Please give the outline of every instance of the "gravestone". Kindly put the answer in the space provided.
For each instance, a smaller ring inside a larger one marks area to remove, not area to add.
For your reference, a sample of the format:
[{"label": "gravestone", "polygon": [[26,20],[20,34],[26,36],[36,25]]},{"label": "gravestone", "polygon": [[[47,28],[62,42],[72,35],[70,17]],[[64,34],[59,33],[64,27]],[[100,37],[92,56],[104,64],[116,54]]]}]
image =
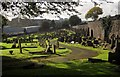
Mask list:
[{"label": "gravestone", "polygon": [[39,40],[39,45],[42,47],[47,48],[46,40],[41,38]]},{"label": "gravestone", "polygon": [[111,37],[111,48],[112,50],[115,46],[115,35],[114,33]]},{"label": "gravestone", "polygon": [[11,49],[9,52],[12,56],[13,52]]},{"label": "gravestone", "polygon": [[92,40],[94,38],[89,36],[88,35],[88,40]]},{"label": "gravestone", "polygon": [[18,43],[20,51],[21,54],[22,52],[21,41],[19,38]]},{"label": "gravestone", "polygon": [[120,64],[120,40],[118,36],[117,37],[116,41],[115,46],[112,51],[107,54],[109,54],[108,59],[109,62],[111,63]]},{"label": "gravestone", "polygon": [[87,41],[87,46],[93,46],[93,44],[91,40]]},{"label": "gravestone", "polygon": [[94,40],[93,43],[95,44],[99,44],[99,40]]},{"label": "gravestone", "polygon": [[53,49],[53,53],[56,54],[56,46],[54,45],[52,45]]},{"label": "gravestone", "polygon": [[86,42],[84,40],[81,44],[84,46],[86,46]]},{"label": "gravestone", "polygon": [[58,39],[53,40],[55,39],[51,40],[50,39],[50,44],[53,45],[55,45],[56,48],[59,48],[59,43]]},{"label": "gravestone", "polygon": [[99,40],[95,39],[94,41],[93,39],[93,48],[96,48],[100,46]]},{"label": "gravestone", "polygon": [[14,42],[11,48],[16,48],[16,42]]},{"label": "gravestone", "polygon": [[51,49],[49,48],[52,48],[48,45],[45,51],[45,53],[49,53],[52,54],[53,53]]},{"label": "gravestone", "polygon": [[81,39],[83,40],[81,41],[87,41],[87,38],[85,37]]}]

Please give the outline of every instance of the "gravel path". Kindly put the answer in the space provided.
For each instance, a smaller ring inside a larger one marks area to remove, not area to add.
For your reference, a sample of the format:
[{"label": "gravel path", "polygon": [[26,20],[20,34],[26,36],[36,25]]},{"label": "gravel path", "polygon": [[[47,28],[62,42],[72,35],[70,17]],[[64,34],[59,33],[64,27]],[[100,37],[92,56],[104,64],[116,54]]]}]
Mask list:
[{"label": "gravel path", "polygon": [[76,47],[73,47],[62,44],[59,45],[62,47],[67,48],[73,51],[69,54],[65,56],[63,56],[51,57],[44,59],[38,59],[41,60],[45,60],[55,62],[64,62],[68,61],[73,60],[85,59],[91,57],[97,56],[99,54],[97,52],[89,50]]}]

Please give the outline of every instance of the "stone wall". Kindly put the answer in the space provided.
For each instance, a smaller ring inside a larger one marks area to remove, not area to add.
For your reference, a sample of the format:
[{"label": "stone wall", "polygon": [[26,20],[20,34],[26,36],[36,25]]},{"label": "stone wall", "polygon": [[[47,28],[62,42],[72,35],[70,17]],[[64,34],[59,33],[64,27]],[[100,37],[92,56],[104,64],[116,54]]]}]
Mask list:
[{"label": "stone wall", "polygon": [[89,28],[89,36],[92,36],[93,34],[93,37],[104,39],[104,31],[101,26],[102,25],[100,21],[97,21],[93,22],[88,22],[88,24],[81,25],[72,27],[78,29],[83,29],[87,31]]},{"label": "stone wall", "polygon": [[93,30],[93,37],[104,39],[104,31],[102,27],[102,23],[100,21],[97,21],[93,22],[89,22],[88,24],[90,36],[91,36],[92,33],[91,33]]},{"label": "stone wall", "polygon": [[[92,22],[88,22],[88,23],[83,25],[75,26],[72,28],[81,29],[85,29],[87,31],[89,27],[89,31],[90,37],[93,31],[93,37],[100,38],[103,40],[104,38],[104,29],[102,27],[102,22],[100,21],[96,21]],[[120,37],[120,20],[112,20],[112,29],[110,34],[109,36],[110,38],[112,34],[119,35]]]},{"label": "stone wall", "polygon": [[113,24],[111,32],[109,36],[110,37],[113,35],[111,34],[119,35],[120,38],[120,20],[116,20],[112,21],[112,26]]}]

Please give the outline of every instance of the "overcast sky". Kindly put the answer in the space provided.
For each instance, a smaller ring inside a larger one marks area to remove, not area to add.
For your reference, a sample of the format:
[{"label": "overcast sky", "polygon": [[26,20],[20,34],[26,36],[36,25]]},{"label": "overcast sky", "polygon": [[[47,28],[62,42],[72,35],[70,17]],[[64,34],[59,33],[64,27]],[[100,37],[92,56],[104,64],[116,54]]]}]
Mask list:
[{"label": "overcast sky", "polygon": [[[118,14],[118,3],[120,0],[108,0],[106,1],[115,2],[113,3],[108,3],[104,1],[106,0],[94,0],[92,1],[96,1],[99,5],[100,3],[99,8],[100,6],[103,10],[103,14],[99,17],[107,16],[105,15],[110,15],[114,16],[114,15]],[[92,9],[90,8],[94,7],[94,5],[91,1],[91,0],[80,0],[80,5],[84,5],[83,6],[79,6],[74,8],[76,9],[82,14],[80,15],[78,16],[83,20],[85,20],[85,15],[89,9]],[[43,14],[43,17],[46,19],[60,19],[55,16],[56,15],[47,14]],[[70,16],[65,13],[62,13],[60,16],[60,18],[69,18]],[[11,15],[10,14],[12,13],[9,13],[10,16],[8,17],[11,21],[12,18],[15,18]],[[40,19],[40,17],[35,17],[35,19]],[[76,1],[78,0],[73,0]]]},{"label": "overcast sky", "polygon": [[[118,14],[118,4],[119,0],[106,0],[108,1],[115,2],[113,3],[108,3],[103,0],[94,0],[92,1],[96,1],[98,3],[103,3],[98,7],[101,7],[102,8],[104,13],[99,17],[102,17],[108,15],[112,15],[113,16],[117,14]],[[92,9],[90,8],[94,7],[94,5],[91,1],[91,0],[80,0],[80,4],[84,6],[79,6],[75,8],[82,14],[80,15],[78,16],[83,20],[85,20],[85,15],[89,9]],[[50,15],[46,15],[45,13],[44,18],[54,19],[58,19],[56,18],[52,15],[48,14]],[[62,18],[68,18],[71,17],[66,14],[63,14],[59,16]],[[39,19],[39,17],[36,17],[36,19]],[[76,1],[78,0],[74,0]]]}]

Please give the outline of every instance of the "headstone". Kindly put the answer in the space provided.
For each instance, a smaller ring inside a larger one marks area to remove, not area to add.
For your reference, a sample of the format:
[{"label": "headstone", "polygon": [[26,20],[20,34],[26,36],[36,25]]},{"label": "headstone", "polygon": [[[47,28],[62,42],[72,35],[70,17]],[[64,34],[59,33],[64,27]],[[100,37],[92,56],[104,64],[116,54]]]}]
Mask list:
[{"label": "headstone", "polygon": [[99,41],[98,40],[94,40],[93,43],[95,44],[99,44]]},{"label": "headstone", "polygon": [[93,46],[93,45],[92,41],[88,40],[90,41],[87,41],[87,46]]},{"label": "headstone", "polygon": [[47,47],[45,53],[49,53],[52,54],[53,53],[51,49],[50,48],[52,47],[48,46]]},{"label": "headstone", "polygon": [[114,33],[111,37],[111,48],[112,50],[115,46],[115,35]]},{"label": "headstone", "polygon": [[53,46],[53,53],[56,54],[56,46],[55,45],[51,45]]},{"label": "headstone", "polygon": [[55,39],[51,40],[50,39],[50,44],[53,45],[57,46],[55,47],[58,48],[59,48],[59,43],[58,39],[53,40]]},{"label": "headstone", "polygon": [[118,40],[120,40],[118,36],[117,37],[116,41],[115,46],[112,51],[107,54],[109,54],[108,59],[109,62],[113,63],[120,64],[120,41]]},{"label": "headstone", "polygon": [[11,48],[16,48],[16,45],[14,43]]},{"label": "headstone", "polygon": [[85,38],[82,38],[82,41],[87,41],[87,38],[83,37]]},{"label": "headstone", "polygon": [[12,49],[11,51],[8,52],[12,55],[13,53]]},{"label": "headstone", "polygon": [[21,54],[22,52],[21,42],[19,38],[18,43],[20,51]]},{"label": "headstone", "polygon": [[81,44],[84,46],[86,46],[86,42],[84,40]]},{"label": "headstone", "polygon": [[14,42],[11,48],[16,48],[16,42]]}]

